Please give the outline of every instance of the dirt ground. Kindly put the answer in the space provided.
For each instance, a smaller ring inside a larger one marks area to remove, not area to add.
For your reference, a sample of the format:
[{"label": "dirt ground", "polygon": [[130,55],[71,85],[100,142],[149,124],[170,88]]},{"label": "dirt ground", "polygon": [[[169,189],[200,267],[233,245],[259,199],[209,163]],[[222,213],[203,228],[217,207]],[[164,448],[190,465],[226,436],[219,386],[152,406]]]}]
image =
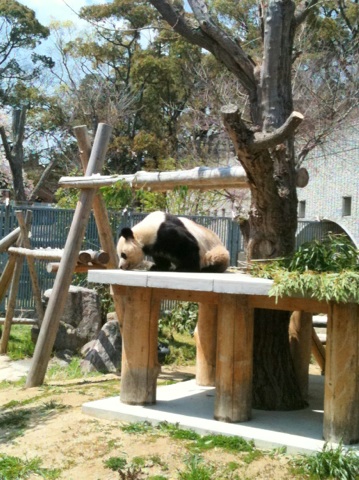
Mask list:
[{"label": "dirt ground", "polygon": [[[11,411],[23,411],[26,422],[14,428],[6,427],[0,431],[0,453],[25,459],[40,457],[42,461],[42,467],[61,469],[60,480],[113,480],[121,478],[118,472],[113,471],[106,467],[104,462],[111,457],[125,457],[129,464],[135,457],[142,457],[145,461],[141,475],[132,478],[151,478],[157,475],[167,479],[178,479],[180,471],[185,469],[189,453],[186,441],[172,439],[166,434],[161,433],[153,434],[132,434],[125,432],[120,428],[126,423],[95,419],[82,413],[81,406],[85,402],[119,394],[119,378],[112,374],[80,381],[51,382],[39,388],[26,389],[22,387],[10,385],[0,389],[0,413]],[[201,454],[204,458],[205,464],[212,464],[228,470],[230,464],[233,471],[224,477],[217,476],[213,478],[275,480],[298,478],[290,474],[289,467],[290,456],[278,454],[260,456],[249,463],[245,461],[243,454],[231,454],[215,448]],[[178,370],[163,369],[161,380],[182,380],[193,377],[193,366]],[[29,479],[34,480],[41,477],[34,475]]]}]

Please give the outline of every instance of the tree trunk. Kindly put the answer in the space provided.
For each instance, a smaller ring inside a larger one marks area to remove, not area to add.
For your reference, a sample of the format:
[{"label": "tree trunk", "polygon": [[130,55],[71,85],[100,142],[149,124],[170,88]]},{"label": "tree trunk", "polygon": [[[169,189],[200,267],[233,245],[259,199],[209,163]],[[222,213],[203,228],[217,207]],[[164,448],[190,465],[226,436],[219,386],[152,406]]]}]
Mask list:
[{"label": "tree trunk", "polygon": [[14,183],[15,201],[26,201],[26,197],[23,179],[23,167],[24,157],[23,144],[25,127],[26,111],[26,107],[22,107],[22,110],[14,109],[13,112],[13,146],[10,164]]},{"label": "tree trunk", "polygon": [[[242,231],[245,237],[248,260],[275,258],[289,255],[294,251],[297,220],[296,172],[295,166],[294,141],[295,130],[304,117],[293,111],[292,84],[293,43],[296,29],[305,19],[318,1],[298,2],[291,0],[269,0],[260,3],[259,19],[262,35],[262,63],[258,67],[244,50],[240,38],[232,36],[221,27],[221,20],[212,18],[210,3],[203,0],[187,0],[193,14],[190,21],[175,8],[172,3],[165,0],[149,0],[176,33],[181,35],[191,42],[210,52],[238,79],[248,96],[249,111],[251,119],[251,128],[247,127],[239,113],[239,108],[233,105],[222,109],[224,124],[232,141],[238,158],[246,173],[251,193],[251,203],[247,219],[242,222]],[[297,409],[305,406],[296,378],[289,349],[289,313],[259,310],[255,313],[254,372],[254,400],[256,408],[271,409]]]},{"label": "tree trunk", "polygon": [[255,313],[254,336],[254,359],[253,382],[253,408],[268,410],[292,410],[304,408],[307,404],[302,397],[294,371],[294,367],[288,342],[289,312],[272,310],[256,309]]},{"label": "tree trunk", "polygon": [[23,145],[26,114],[26,107],[22,107],[22,110],[16,109],[13,110],[12,128],[13,146],[11,147],[7,139],[4,127],[0,127],[0,132],[5,152],[5,156],[9,163],[13,179],[14,191],[14,196],[16,201],[26,201],[26,197],[23,179],[23,164],[24,158]]}]

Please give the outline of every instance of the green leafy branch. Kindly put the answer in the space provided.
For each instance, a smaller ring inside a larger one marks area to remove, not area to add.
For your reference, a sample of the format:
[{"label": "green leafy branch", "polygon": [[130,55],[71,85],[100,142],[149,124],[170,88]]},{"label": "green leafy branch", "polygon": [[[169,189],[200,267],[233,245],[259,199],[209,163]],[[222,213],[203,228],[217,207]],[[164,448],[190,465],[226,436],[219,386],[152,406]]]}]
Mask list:
[{"label": "green leafy branch", "polygon": [[303,244],[290,258],[277,260],[263,264],[259,263],[252,264],[251,274],[261,278],[273,279],[273,285],[269,293],[270,296],[281,297],[298,295],[315,298],[319,300],[347,303],[351,302],[359,303],[359,254],[358,250],[345,235],[336,235],[330,234],[322,241],[316,240]]}]

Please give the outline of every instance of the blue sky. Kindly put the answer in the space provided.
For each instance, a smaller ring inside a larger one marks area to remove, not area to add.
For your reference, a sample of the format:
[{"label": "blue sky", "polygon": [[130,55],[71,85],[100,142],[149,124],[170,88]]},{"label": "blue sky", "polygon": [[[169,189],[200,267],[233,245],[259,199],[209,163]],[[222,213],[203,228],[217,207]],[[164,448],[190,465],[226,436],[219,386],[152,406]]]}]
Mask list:
[{"label": "blue sky", "polygon": [[79,12],[80,8],[87,5],[105,3],[109,3],[105,0],[18,0],[18,2],[25,5],[35,11],[37,19],[44,25],[48,25],[53,20],[63,21],[70,20],[76,23],[80,22],[75,12]]}]

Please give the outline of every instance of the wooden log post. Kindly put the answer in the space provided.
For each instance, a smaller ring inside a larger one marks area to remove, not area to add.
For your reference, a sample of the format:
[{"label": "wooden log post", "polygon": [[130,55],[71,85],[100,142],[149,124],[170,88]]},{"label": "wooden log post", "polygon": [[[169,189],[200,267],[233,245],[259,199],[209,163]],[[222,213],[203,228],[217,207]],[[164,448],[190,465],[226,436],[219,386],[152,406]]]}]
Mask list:
[{"label": "wooden log post", "polygon": [[8,248],[16,242],[20,233],[20,227],[18,227],[15,229],[6,236],[0,240],[0,253],[1,253],[5,252]]},{"label": "wooden log post", "polygon": [[158,320],[160,308],[160,302],[152,297],[152,289],[148,288],[127,287],[125,301],[124,322],[122,328],[123,343],[122,354],[121,388],[120,395],[121,402],[132,405],[139,405],[154,404],[156,401],[156,394],[157,378],[160,370],[160,366],[158,362]]},{"label": "wooden log post", "polygon": [[294,311],[291,316],[289,328],[290,349],[296,375],[300,390],[304,399],[308,399],[309,368],[312,345],[312,314],[301,311]]},{"label": "wooden log post", "polygon": [[338,304],[332,303],[328,316],[327,328],[325,389],[324,406],[324,421],[323,434],[325,441],[337,443],[341,441],[345,444],[353,444],[359,442],[359,320],[359,304]]},{"label": "wooden log post", "polygon": [[[108,255],[107,267],[110,269],[118,268],[118,258],[106,206],[103,198],[100,192],[97,191],[93,201],[93,210],[101,245],[101,247]],[[79,147],[81,161],[85,172],[91,153],[91,143],[86,126],[74,127],[74,131]],[[114,293],[113,288],[111,288],[111,292],[117,317],[120,325],[120,330],[121,332],[123,321],[122,315],[123,313],[123,303],[120,297]]]},{"label": "wooden log post", "polygon": [[[27,378],[26,387],[33,387],[41,385],[44,380],[49,360],[55,340],[61,316],[63,312],[72,278],[73,273],[84,236],[89,217],[91,212],[93,200],[97,192],[93,189],[81,190],[79,199],[64,249],[64,253],[60,263],[60,267],[56,276],[54,284],[37,342],[30,370]],[[88,175],[92,175],[100,172],[103,165],[112,128],[105,124],[99,124],[86,173]]]},{"label": "wooden log post", "polygon": [[215,385],[217,333],[217,306],[204,303],[199,303],[198,320],[195,332],[196,350],[196,384],[203,386],[213,386]]},{"label": "wooden log post", "polygon": [[88,264],[90,261],[91,263],[91,255],[89,252],[85,251],[80,251],[78,257],[78,262],[84,264]]},{"label": "wooden log post", "polygon": [[[35,302],[35,306],[39,325],[41,325],[43,318],[44,314],[44,310],[41,295],[41,291],[37,277],[34,258],[30,257],[27,257],[28,268],[31,280],[33,294]],[[16,214],[18,222],[19,223],[23,240],[22,243],[27,248],[31,247],[27,226],[23,215],[21,211],[17,211]],[[26,214],[29,223],[31,223],[32,215],[32,211],[28,210]]]},{"label": "wooden log post", "polygon": [[325,371],[325,365],[326,353],[325,349],[320,340],[316,332],[314,327],[312,327],[312,352],[321,370],[322,375],[324,375]]},{"label": "wooden log post", "polygon": [[[10,254],[9,260],[5,268],[2,276],[0,280],[0,302],[10,284],[10,291],[8,304],[4,323],[4,327],[0,343],[0,354],[4,354],[7,353],[8,344],[10,336],[11,328],[16,306],[16,301],[24,257],[16,257]],[[20,232],[17,236],[16,242],[16,246],[20,246],[25,240],[24,235],[27,234],[27,226],[30,225],[32,213],[28,210],[24,221],[23,213],[18,211],[16,213],[18,221],[21,225]]]},{"label": "wooden log post", "polygon": [[177,187],[184,185],[191,189],[209,190],[231,188],[248,188],[248,182],[245,171],[242,166],[229,166],[209,168],[211,167],[196,167],[190,170],[154,172],[140,171],[134,174],[126,175],[121,175],[99,176],[94,178],[82,177],[62,177],[59,181],[59,185],[65,188],[88,188],[109,186],[121,181],[131,184],[132,188],[138,189],[145,188],[154,191],[163,191],[172,190]]},{"label": "wooden log post", "polygon": [[[91,270],[98,270],[105,269],[107,268],[103,265],[90,265],[82,264],[80,263],[75,266],[73,274],[74,273],[86,273]],[[47,264],[46,269],[48,273],[55,273],[59,270],[60,266],[60,262],[51,262]]]},{"label": "wooden log post", "polygon": [[216,420],[227,422],[241,422],[249,420],[251,416],[252,394],[253,354],[253,338],[254,318],[253,309],[249,308],[246,297],[238,295],[221,294],[219,298],[218,309],[217,363],[216,368],[216,392],[214,416]]},{"label": "wooden log post", "polygon": [[20,257],[15,260],[15,264],[10,289],[9,299],[5,318],[4,327],[1,338],[0,343],[0,354],[6,354],[10,335],[11,327],[16,305],[16,300],[20,279],[23,263],[24,257]]},{"label": "wooden log post", "polygon": [[14,255],[10,255],[8,260],[4,268],[0,278],[0,303],[1,303],[10,285],[11,281],[14,271],[16,262],[16,258]]}]

